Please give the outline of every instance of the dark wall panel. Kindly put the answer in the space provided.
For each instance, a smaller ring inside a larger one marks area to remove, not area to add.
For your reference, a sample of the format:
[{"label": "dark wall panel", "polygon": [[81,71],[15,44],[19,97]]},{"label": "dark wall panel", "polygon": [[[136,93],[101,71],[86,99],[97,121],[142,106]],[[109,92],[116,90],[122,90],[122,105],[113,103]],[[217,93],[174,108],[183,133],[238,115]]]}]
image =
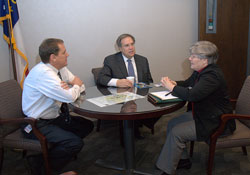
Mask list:
[{"label": "dark wall panel", "polygon": [[225,78],[228,84],[229,88],[230,96],[233,98],[237,98],[240,90],[244,81],[246,77],[247,61],[248,38],[249,24],[249,18],[250,0],[217,0],[217,33],[213,34],[206,34],[206,0],[199,0],[199,40],[207,40],[212,42],[216,44],[219,49],[220,59],[219,57],[218,63],[222,69],[225,75]]}]

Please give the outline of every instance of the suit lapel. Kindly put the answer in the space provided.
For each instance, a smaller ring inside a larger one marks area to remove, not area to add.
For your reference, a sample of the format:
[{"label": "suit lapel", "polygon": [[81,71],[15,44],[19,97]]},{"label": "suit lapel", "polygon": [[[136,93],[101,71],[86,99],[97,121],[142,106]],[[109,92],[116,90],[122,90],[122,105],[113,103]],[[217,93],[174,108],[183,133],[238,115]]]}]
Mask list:
[{"label": "suit lapel", "polygon": [[125,78],[129,75],[128,74],[125,63],[124,64],[124,60],[121,53],[117,55],[118,59],[117,57],[118,63],[117,67],[118,66],[120,67],[118,68],[122,71],[121,72]]},{"label": "suit lapel", "polygon": [[140,82],[142,79],[142,66],[140,64],[140,60],[136,57],[138,56],[134,55],[134,59],[136,64],[137,74],[138,78],[138,82]]}]

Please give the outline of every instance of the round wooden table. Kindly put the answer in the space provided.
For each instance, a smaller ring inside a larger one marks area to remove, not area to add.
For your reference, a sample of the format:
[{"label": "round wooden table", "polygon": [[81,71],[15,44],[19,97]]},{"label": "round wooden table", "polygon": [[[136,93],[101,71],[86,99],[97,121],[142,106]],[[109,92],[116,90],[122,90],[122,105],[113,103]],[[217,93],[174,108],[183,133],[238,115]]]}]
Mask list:
[{"label": "round wooden table", "polygon": [[[107,166],[110,168],[121,170],[125,170],[126,174],[128,175],[136,173],[137,174],[144,174],[149,175],[149,173],[144,172],[136,170],[135,163],[135,154],[133,120],[138,120],[148,118],[160,117],[161,116],[175,111],[179,109],[185,105],[184,101],[172,103],[167,103],[163,104],[155,105],[148,101],[147,94],[150,92],[162,91],[166,89],[159,87],[147,88],[139,89],[129,89],[113,88],[99,87],[95,86],[86,89],[85,91],[78,100],[70,105],[72,111],[76,113],[87,117],[105,120],[123,120],[124,144],[125,149],[124,156],[124,161],[125,167],[121,167]],[[125,91],[127,90],[137,94],[145,97],[127,102],[108,106],[100,107],[88,101],[87,99],[98,97],[111,94],[112,91],[119,92]],[[98,164],[102,164],[105,166],[103,162]]]}]

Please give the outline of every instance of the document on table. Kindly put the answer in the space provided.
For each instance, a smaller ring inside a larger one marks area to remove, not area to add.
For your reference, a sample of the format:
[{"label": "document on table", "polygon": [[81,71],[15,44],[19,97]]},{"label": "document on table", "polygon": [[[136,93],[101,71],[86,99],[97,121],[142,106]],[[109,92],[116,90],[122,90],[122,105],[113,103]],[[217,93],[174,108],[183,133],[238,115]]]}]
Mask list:
[{"label": "document on table", "polygon": [[103,107],[116,104],[125,102],[142,98],[146,97],[134,93],[128,92],[124,92],[122,93],[115,93],[110,95],[97,97],[88,99],[86,100],[100,107]]},{"label": "document on table", "polygon": [[154,104],[158,104],[165,103],[174,102],[183,101],[183,100],[178,98],[178,97],[172,95],[170,91],[162,91],[158,92],[152,92],[148,94],[148,100]]},{"label": "document on table", "polygon": [[[162,100],[166,100],[175,99],[179,97],[174,96],[170,93],[171,94],[168,94],[170,91],[161,91],[159,92],[153,92],[149,93],[161,99]],[[168,95],[166,95],[167,93]]]}]

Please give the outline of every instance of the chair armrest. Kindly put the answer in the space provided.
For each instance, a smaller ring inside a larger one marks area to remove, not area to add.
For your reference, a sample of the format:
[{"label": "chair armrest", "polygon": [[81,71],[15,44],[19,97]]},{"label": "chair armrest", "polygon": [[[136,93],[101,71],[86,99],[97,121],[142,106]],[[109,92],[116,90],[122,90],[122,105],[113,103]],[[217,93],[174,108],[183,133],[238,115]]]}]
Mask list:
[{"label": "chair armrest", "polygon": [[36,124],[37,120],[33,118],[29,117],[26,117],[22,118],[16,118],[4,119],[0,119],[0,124],[10,124],[27,123],[31,125],[33,132],[40,142],[42,144],[47,144],[46,137],[37,129]]},{"label": "chair armrest", "polygon": [[36,119],[28,117],[23,117],[25,118],[14,118],[4,119],[0,119],[0,124],[14,124],[23,123],[27,123],[31,124],[31,126],[35,125],[36,123]]},{"label": "chair armrest", "polygon": [[233,107],[233,110],[235,110],[237,99],[230,99],[231,106]]},{"label": "chair armrest", "polygon": [[249,119],[250,121],[250,115],[233,114],[232,114],[223,114],[221,117],[221,122],[219,126],[215,132],[211,135],[211,140],[213,139],[217,139],[224,131],[225,126],[227,121],[231,119]]},{"label": "chair armrest", "polygon": [[238,114],[223,114],[221,117],[222,122],[224,122],[224,123],[231,119],[249,119],[250,121],[250,115]]}]

